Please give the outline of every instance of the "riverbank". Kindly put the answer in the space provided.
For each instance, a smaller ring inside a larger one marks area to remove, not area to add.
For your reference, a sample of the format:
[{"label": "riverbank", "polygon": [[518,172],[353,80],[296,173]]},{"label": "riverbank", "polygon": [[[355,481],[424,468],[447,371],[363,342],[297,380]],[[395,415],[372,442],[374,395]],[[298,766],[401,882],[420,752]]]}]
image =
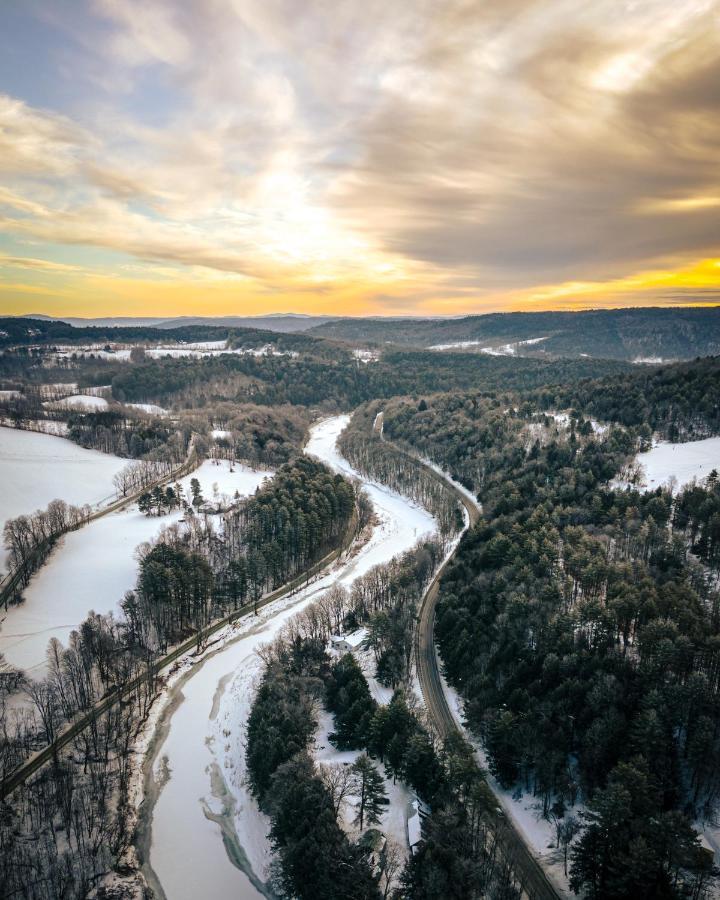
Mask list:
[{"label": "riverbank", "polygon": [[270,858],[266,823],[245,787],[244,750],[245,725],[261,661],[256,651],[282,629],[288,619],[333,584],[347,584],[376,565],[413,546],[422,535],[436,531],[436,522],[421,508],[383,487],[363,480],[335,452],[335,442],[348,417],[334,417],[313,427],[306,450],[344,474],[360,479],[374,503],[377,522],[365,544],[308,587],[262,610],[260,618],[234,624],[218,634],[218,641],[202,655],[173,669],[135,747],[135,759],[143,761],[139,771],[134,764],[133,789],[137,811],[135,843],[143,875],[158,897],[177,900],[205,895],[256,898],[265,896]]}]

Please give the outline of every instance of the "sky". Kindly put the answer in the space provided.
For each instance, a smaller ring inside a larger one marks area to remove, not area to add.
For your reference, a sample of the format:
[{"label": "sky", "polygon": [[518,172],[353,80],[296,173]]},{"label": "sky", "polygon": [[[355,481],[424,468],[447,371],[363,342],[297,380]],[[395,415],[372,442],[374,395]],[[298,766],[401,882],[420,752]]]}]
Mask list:
[{"label": "sky", "polygon": [[0,312],[82,316],[249,315],[286,312],[339,315],[456,315],[497,311],[720,303],[720,0],[164,0],[0,0]]}]

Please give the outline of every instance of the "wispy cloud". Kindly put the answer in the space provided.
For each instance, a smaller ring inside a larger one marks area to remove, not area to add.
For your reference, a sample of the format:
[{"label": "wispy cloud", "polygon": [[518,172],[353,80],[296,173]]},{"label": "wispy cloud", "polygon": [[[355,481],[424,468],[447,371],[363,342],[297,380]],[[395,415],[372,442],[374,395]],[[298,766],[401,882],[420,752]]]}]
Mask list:
[{"label": "wispy cloud", "polygon": [[264,296],[267,310],[315,292],[329,312],[436,311],[610,302],[649,302],[674,286],[673,298],[720,285],[715,259],[720,228],[720,94],[720,0],[645,0],[633,3],[512,0],[500,5],[463,0],[389,4],[383,0],[338,0],[329,8],[292,0],[142,0],[93,0],[70,27],[41,2],[29,8],[53,33],[59,77],[68,78],[69,40],[83,85],[71,105],[34,103],[19,91],[0,93],[0,231],[15,243],[32,242],[32,258],[42,263],[42,247],[70,246],[77,265],[55,270],[58,276],[81,276],[88,252],[110,252],[106,274],[125,284],[129,264],[166,283],[175,271],[199,288],[205,279],[235,279],[237,304]]}]

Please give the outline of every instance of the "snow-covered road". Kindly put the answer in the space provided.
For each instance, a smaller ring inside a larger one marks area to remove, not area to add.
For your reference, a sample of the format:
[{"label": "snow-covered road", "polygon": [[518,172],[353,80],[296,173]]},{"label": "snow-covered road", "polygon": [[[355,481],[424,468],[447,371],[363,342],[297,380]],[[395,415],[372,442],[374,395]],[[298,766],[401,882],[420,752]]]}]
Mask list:
[{"label": "snow-covered road", "polygon": [[359,476],[337,450],[336,440],[348,421],[348,416],[335,416],[314,426],[305,450],[343,474],[361,480],[374,505],[379,522],[368,542],[351,558],[338,562],[331,571],[302,591],[263,609],[259,618],[243,621],[221,649],[206,654],[205,661],[179,675],[169,693],[150,742],[153,748],[153,790],[146,792],[146,801],[152,802],[149,862],[153,884],[159,882],[168,900],[191,900],[203,896],[241,900],[263,896],[263,883],[267,880],[270,857],[266,836],[268,824],[245,788],[245,726],[261,664],[256,650],[275,636],[289,618],[334,583],[348,585],[371,568],[410,548],[423,535],[437,531],[437,523],[427,512],[405,498]]}]

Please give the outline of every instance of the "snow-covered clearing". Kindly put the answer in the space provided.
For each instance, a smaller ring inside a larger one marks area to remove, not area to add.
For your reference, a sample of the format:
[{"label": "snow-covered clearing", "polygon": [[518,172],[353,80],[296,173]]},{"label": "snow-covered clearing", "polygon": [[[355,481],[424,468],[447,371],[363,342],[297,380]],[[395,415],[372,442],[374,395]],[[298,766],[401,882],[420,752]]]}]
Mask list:
[{"label": "snow-covered clearing", "polygon": [[[367,543],[353,556],[342,560],[309,587],[262,610],[259,617],[245,619],[228,632],[234,637],[200,666],[195,666],[182,686],[182,703],[172,712],[167,733],[161,740],[155,765],[156,777],[162,782],[162,773],[169,771],[169,780],[162,786],[153,811],[150,863],[169,900],[206,896],[250,898],[261,896],[256,883],[267,880],[270,851],[267,837],[268,821],[262,816],[245,786],[245,730],[255,685],[262,666],[255,650],[278,634],[287,620],[334,583],[347,585],[374,566],[412,547],[422,535],[437,532],[435,520],[425,511],[399,495],[379,485],[365,482],[336,450],[336,440],[350,417],[336,416],[313,427],[306,450],[345,475],[362,479],[374,505],[379,522]],[[223,844],[223,830],[236,862],[232,863]],[[239,866],[256,873],[252,880]]]},{"label": "snow-covered clearing", "polygon": [[167,415],[167,410],[159,405],[148,403],[128,403],[130,402],[124,404],[125,406],[137,409],[150,414],[162,416]]},{"label": "snow-covered clearing", "polygon": [[362,363],[366,364],[377,361],[379,358],[379,352],[374,350],[358,348],[353,349],[353,357]]},{"label": "snow-covered clearing", "polygon": [[[180,520],[183,514],[180,510],[160,517],[145,516],[134,503],[132,507],[112,513],[62,537],[45,565],[36,573],[24,594],[24,603],[9,608],[3,619],[0,634],[0,651],[11,666],[23,669],[33,678],[40,678],[46,672],[46,652],[48,641],[54,637],[66,645],[70,634],[92,610],[98,613],[117,611],[125,593],[135,587],[138,568],[136,553],[138,546],[155,538],[162,528]],[[206,460],[197,471],[180,482],[189,498],[191,478],[198,477],[205,501],[229,502],[236,490],[242,496],[251,495],[271,472],[255,471],[243,466],[223,461],[218,465]]]},{"label": "snow-covered clearing", "polygon": [[[113,476],[127,465],[127,460],[81,447],[63,438],[31,431],[0,427],[0,522],[44,508],[54,499],[61,499],[73,505],[93,504],[113,493]],[[6,562],[5,548],[0,551],[0,568],[4,570]]]},{"label": "snow-covered clearing", "polygon": [[95,411],[108,409],[109,403],[105,398],[93,395],[77,394],[59,400],[49,401],[42,405],[50,409],[71,409]]},{"label": "snow-covered clearing", "polygon": [[498,346],[480,346],[483,342],[479,340],[468,340],[432,345],[428,349],[436,351],[459,350],[463,350],[477,347],[481,353],[493,356],[516,356],[519,348],[538,344],[548,339],[548,335],[540,337],[513,342]]},{"label": "snow-covered clearing", "polygon": [[[407,823],[412,810],[413,794],[403,782],[395,782],[386,776],[382,764],[375,760],[376,769],[384,776],[387,799],[390,801],[378,825],[372,826],[382,831],[390,842],[396,845],[406,858],[409,853]],[[352,765],[362,753],[358,750],[348,751],[337,750],[330,742],[329,735],[334,729],[334,722],[331,713],[322,709],[318,716],[318,726],[314,740],[313,757],[318,764],[327,766],[340,764],[346,766]],[[356,841],[361,835],[360,829],[355,823],[359,798],[350,794],[341,810],[341,821],[343,829]]]},{"label": "snow-covered clearing", "polygon": [[461,341],[437,344],[429,346],[428,349],[436,351],[440,351],[460,349],[460,350],[475,347],[479,347],[482,342],[478,340],[467,340],[465,341]]},{"label": "snow-covered clearing", "polygon": [[22,396],[21,391],[15,390],[0,390],[0,401],[5,401],[18,398]]},{"label": "snow-covered clearing", "polygon": [[509,343],[498,347],[489,347],[481,348],[481,352],[494,356],[517,356],[518,348],[522,347],[535,345],[543,341],[547,340],[547,336]]},{"label": "snow-covered clearing", "polygon": [[642,468],[645,475],[642,481],[642,487],[649,491],[672,482],[677,490],[681,489],[692,481],[705,479],[714,468],[720,471],[720,437],[713,437],[702,440],[680,443],[659,442],[649,450],[637,455],[636,461]]},{"label": "snow-covered clearing", "polygon": [[220,505],[227,506],[234,498],[236,492],[242,497],[252,495],[266,478],[272,477],[273,471],[262,469],[253,469],[243,464],[226,460],[206,460],[194,471],[179,481],[187,499],[191,497],[191,483],[194,478],[199,482],[203,499],[212,506]]}]

